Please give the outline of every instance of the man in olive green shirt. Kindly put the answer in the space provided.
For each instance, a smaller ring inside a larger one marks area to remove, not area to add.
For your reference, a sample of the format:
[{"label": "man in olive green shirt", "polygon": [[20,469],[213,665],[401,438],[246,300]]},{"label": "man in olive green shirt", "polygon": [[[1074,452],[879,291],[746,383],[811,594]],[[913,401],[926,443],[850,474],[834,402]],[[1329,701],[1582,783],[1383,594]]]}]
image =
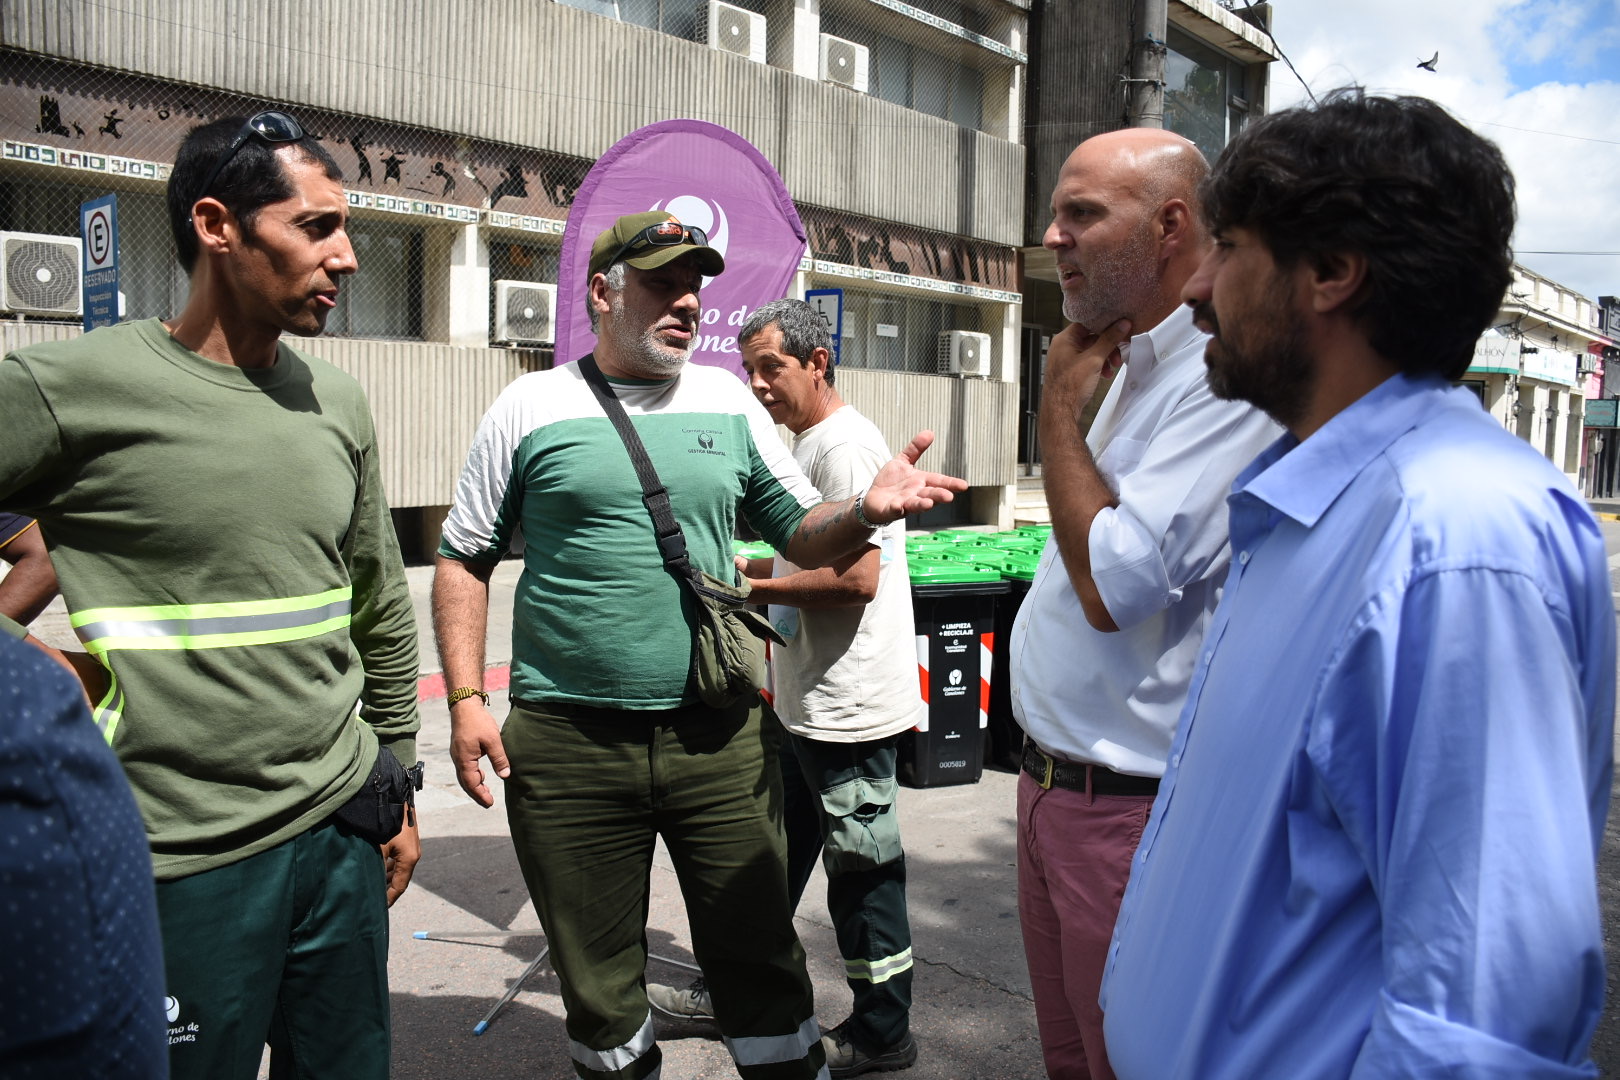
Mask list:
[{"label": "man in olive green shirt", "polygon": [[177,318],[120,324],[67,342],[23,348],[0,363],[0,388],[10,430],[0,449],[0,508],[41,519],[78,637],[111,676],[93,711],[133,787],[151,846],[164,943],[170,1064],[174,1077],[255,1078],[268,1039],[275,1074],[384,1080],[388,1075],[387,906],[407,885],[420,850],[414,823],[380,849],[330,818],[364,785],[383,746],[407,765],[415,760],[417,656],[412,611],[381,485],[370,409],[352,378],[281,343],[281,334],[318,335],[356,261],[346,232],[347,205],[335,163],[286,113],[268,112],[194,128],[183,143],[168,187],[171,224],[192,294]]}]

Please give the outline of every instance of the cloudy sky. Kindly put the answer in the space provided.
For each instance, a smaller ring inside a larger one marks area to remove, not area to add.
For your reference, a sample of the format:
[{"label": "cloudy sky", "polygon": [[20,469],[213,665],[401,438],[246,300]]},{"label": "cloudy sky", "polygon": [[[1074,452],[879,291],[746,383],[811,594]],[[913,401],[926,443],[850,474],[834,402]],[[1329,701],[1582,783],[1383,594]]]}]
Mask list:
[{"label": "cloudy sky", "polygon": [[[1620,0],[1274,0],[1273,33],[1303,78],[1316,93],[1355,81],[1377,91],[1422,94],[1440,102],[1471,127],[1500,144],[1518,180],[1519,220],[1515,240],[1519,263],[1592,297],[1620,294]],[[1274,110],[1304,99],[1304,89],[1285,64],[1272,65],[1270,105]],[[1417,69],[1416,63],[1440,53],[1436,73]],[[1544,254],[1540,252],[1605,252],[1601,255]]]}]

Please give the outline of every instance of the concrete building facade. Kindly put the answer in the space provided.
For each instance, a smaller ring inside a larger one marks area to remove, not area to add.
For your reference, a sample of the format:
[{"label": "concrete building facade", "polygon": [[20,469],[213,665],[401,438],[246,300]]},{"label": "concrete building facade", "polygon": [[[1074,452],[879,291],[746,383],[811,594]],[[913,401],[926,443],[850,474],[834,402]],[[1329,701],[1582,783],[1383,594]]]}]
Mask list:
[{"label": "concrete building facade", "polygon": [[[364,383],[377,416],[385,479],[407,549],[429,550],[478,416],[512,377],[555,362],[543,332],[518,331],[507,301],[555,286],[562,235],[574,195],[594,159],[631,130],[673,116],[708,120],[743,134],[777,167],[797,205],[809,240],[791,290],[841,289],[844,308],[840,389],[898,445],[924,426],[939,433],[931,464],[969,479],[971,496],[916,523],[998,525],[1041,518],[1035,421],[1046,342],[1064,326],[1054,261],[1041,244],[1057,169],[1085,136],[1135,123],[1160,123],[1191,138],[1212,157],[1266,105],[1270,63],[1278,57],[1268,4],[1235,11],[1209,0],[710,0],[370,0],[290,6],[194,0],[0,0],[0,349],[79,334],[79,204],[109,192],[118,195],[123,315],[166,316],[182,307],[187,284],[174,263],[162,193],[177,142],[197,122],[282,104],[292,109],[343,166],[361,267],[316,350]],[[1467,379],[1489,411],[1595,493],[1620,488],[1620,428],[1604,407],[1603,352],[1615,353],[1620,304],[1592,300],[1520,266],[1496,327],[1482,340]],[[1159,96],[1144,116],[1139,94],[1145,49]],[[1016,509],[1019,486],[1034,488],[1026,510]]]},{"label": "concrete building facade", "polygon": [[1486,410],[1506,428],[1528,441],[1570,478],[1572,485],[1585,489],[1596,467],[1595,456],[1604,444],[1600,436],[1595,443],[1587,436],[1586,401],[1603,395],[1603,349],[1611,343],[1599,329],[1599,305],[1574,290],[1516,263],[1512,281],[1499,313],[1498,322],[1481,337],[1463,383],[1477,394]]},{"label": "concrete building facade", "polygon": [[1023,317],[1019,347],[1018,520],[1035,523],[1048,520],[1041,484],[1037,425],[1041,380],[1047,344],[1066,324],[1053,254],[1041,245],[1050,216],[1050,196],[1064,160],[1076,145],[1092,135],[1129,126],[1160,126],[1191,138],[1212,161],[1246,123],[1266,110],[1271,63],[1280,55],[1270,35],[1272,12],[1267,3],[1234,10],[1210,0],[1090,0],[1086,3],[1039,4],[1033,28],[1027,143],[1029,159],[1021,244]]},{"label": "concrete building facade", "polygon": [[[1018,278],[1026,163],[1023,141],[1031,0],[370,0],[285,6],[193,0],[0,0],[0,245],[12,288],[0,288],[0,348],[79,334],[77,301],[62,277],[77,258],[80,203],[109,192],[118,197],[124,317],[168,316],[183,304],[186,284],[174,266],[162,191],[178,140],[197,122],[277,106],[291,108],[343,166],[361,268],[314,350],[359,377],[373,400],[386,483],[407,549],[429,546],[480,413],[510,379],[555,360],[540,333],[519,339],[502,304],[516,285],[555,285],[562,232],[574,194],[594,158],[638,126],[684,116],[728,126],[758,147],[784,177],[809,235],[793,291],[835,287],[845,294],[840,389],[899,446],[922,426],[939,432],[932,466],[967,478],[974,491],[937,520],[1011,524],[1022,298]],[[951,342],[969,340],[977,355],[965,372],[953,369]]]}]

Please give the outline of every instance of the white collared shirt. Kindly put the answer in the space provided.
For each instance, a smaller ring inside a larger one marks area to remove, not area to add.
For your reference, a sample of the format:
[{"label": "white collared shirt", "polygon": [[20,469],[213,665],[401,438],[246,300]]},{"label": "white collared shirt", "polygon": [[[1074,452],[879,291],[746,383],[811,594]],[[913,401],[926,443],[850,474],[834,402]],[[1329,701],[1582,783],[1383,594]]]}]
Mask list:
[{"label": "white collared shirt", "polygon": [[1282,432],[1274,422],[1247,403],[1220,401],[1207,387],[1203,357],[1206,336],[1193,325],[1190,308],[1182,305],[1147,333],[1134,336],[1122,352],[1126,360],[1097,413],[1086,442],[1120,503],[1097,514],[1088,533],[1092,577],[1119,631],[1102,633],[1088,624],[1052,535],[1011,634],[1011,699],[1016,720],[1041,748],[1060,757],[1135,775],[1161,776],[1206,626],[1215,608],[1230,559],[1225,499],[1237,474]]}]

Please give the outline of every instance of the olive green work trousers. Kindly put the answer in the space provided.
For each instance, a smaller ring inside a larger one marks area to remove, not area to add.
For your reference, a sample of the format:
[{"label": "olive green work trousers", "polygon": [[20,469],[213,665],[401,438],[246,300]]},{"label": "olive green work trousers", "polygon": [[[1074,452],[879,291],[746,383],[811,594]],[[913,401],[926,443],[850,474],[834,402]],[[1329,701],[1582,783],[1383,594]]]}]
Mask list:
[{"label": "olive green work trousers", "polygon": [[726,1044],[744,1080],[811,1080],[826,1073],[804,953],[793,925],[786,864],[778,721],[756,694],[725,710],[699,706],[649,712],[515,701],[502,735],[512,772],[504,785],[512,839],[559,976],[575,1072],[588,1080],[642,1080],[656,1072],[661,1061],[645,991],[646,931],[655,840],[662,838],[675,868],[687,911],[696,960],[705,975]]}]

